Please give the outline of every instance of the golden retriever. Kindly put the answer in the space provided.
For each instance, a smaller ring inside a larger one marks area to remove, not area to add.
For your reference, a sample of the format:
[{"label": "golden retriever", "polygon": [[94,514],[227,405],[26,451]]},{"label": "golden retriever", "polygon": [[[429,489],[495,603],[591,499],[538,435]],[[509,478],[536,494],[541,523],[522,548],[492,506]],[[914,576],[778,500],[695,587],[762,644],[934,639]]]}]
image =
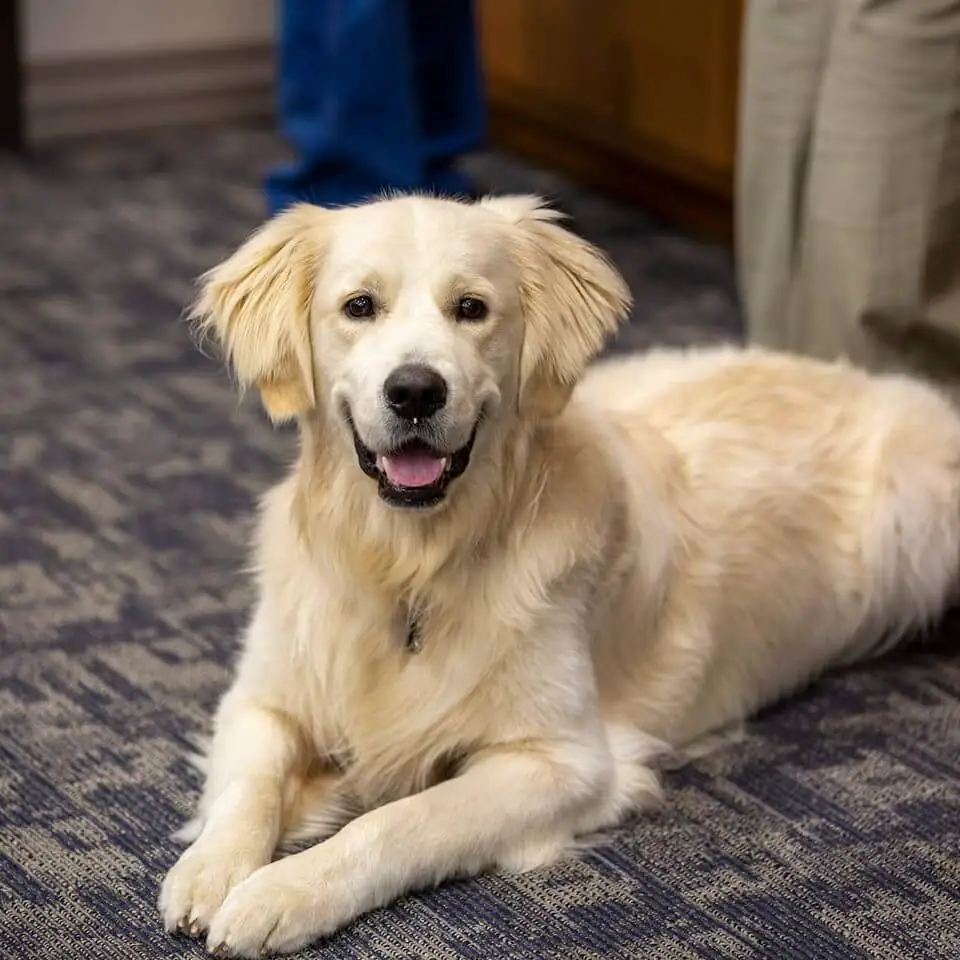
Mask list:
[{"label": "golden retriever", "polygon": [[[220,342],[239,382],[257,386],[270,416],[299,421],[300,453],[292,472],[264,498],[254,552],[258,596],[232,684],[217,713],[198,816],[183,832],[191,844],[163,882],[160,905],[167,929],[205,936],[209,950],[233,957],[292,951],[409,891],[488,869],[524,871],[552,862],[580,839],[658,800],[657,759],[689,747],[801,686],[827,668],[876,654],[936,618],[953,595],[960,561],[960,419],[944,398],[919,382],[753,350],[667,351],[586,367],[627,312],[630,294],[601,252],[563,228],[536,197],[499,197],[472,203],[402,195],[340,210],[298,205],[269,222],[204,279],[195,315]],[[322,841],[280,860],[274,852],[292,838]]]}]

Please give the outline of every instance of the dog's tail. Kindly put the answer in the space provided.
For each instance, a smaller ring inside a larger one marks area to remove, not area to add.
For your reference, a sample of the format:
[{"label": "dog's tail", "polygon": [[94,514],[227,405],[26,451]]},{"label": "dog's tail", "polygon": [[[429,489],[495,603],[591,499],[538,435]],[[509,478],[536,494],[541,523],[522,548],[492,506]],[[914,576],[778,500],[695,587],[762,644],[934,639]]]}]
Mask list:
[{"label": "dog's tail", "polygon": [[884,655],[905,642],[923,639],[949,608],[960,600],[960,417],[945,398],[921,384],[891,378],[891,403],[914,406],[914,417],[897,419],[885,439],[876,461],[881,465],[873,484],[874,494],[869,500],[864,525],[869,534],[864,545],[864,560],[873,588],[865,598],[866,617],[862,629],[844,657],[844,664]]}]

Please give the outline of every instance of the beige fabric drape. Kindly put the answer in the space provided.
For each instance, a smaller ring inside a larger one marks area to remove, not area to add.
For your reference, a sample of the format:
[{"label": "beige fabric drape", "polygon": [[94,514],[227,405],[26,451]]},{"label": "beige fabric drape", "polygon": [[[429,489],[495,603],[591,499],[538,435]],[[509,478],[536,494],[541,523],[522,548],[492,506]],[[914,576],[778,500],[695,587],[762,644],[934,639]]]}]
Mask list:
[{"label": "beige fabric drape", "polygon": [[738,269],[750,340],[758,344],[828,358],[843,356],[870,368],[914,371],[948,383],[960,394],[960,2],[956,0],[748,0],[743,50],[737,197]]}]

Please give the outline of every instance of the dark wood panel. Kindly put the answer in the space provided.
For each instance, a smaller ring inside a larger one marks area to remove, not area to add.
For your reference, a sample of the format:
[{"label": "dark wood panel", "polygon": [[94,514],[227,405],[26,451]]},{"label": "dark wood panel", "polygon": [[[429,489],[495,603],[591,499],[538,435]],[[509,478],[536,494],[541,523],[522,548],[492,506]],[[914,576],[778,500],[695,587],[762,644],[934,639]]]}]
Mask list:
[{"label": "dark wood panel", "polygon": [[19,5],[17,0],[0,0],[0,149],[19,150],[23,144],[22,71],[20,59],[19,24]]},{"label": "dark wood panel", "polygon": [[723,240],[730,236],[730,212],[735,156],[740,22],[744,0],[520,0],[480,0],[479,14],[493,141],[521,152],[543,165],[560,169],[608,192],[640,201],[663,217]]},{"label": "dark wood panel", "polygon": [[[660,170],[663,174],[676,179],[688,181],[698,188],[725,196],[732,191],[732,172],[703,162],[698,158],[677,152],[672,145],[626,128],[621,124],[609,124],[576,110],[531,96],[521,89],[503,84],[488,91],[491,108],[507,112],[515,117],[526,116],[532,125],[552,129],[558,141],[568,140],[584,148],[592,148],[619,156],[626,162],[639,164]],[[543,163],[550,167],[550,157],[543,157]]]},{"label": "dark wood panel", "polygon": [[601,148],[560,132],[556,124],[543,124],[533,119],[528,111],[517,110],[501,103],[493,102],[490,107],[490,133],[494,142],[504,149],[548,167],[609,196],[640,207],[653,215],[693,235],[730,247],[733,240],[733,212],[730,191],[700,188],[690,180],[665,174],[661,168],[626,156],[622,153]]},{"label": "dark wood panel", "polygon": [[610,16],[597,16],[597,0],[480,0],[480,30],[483,41],[485,67],[489,84],[495,89],[502,86],[530,96],[538,102],[571,111],[580,116],[617,123],[622,119],[624,85],[620,76],[621,63],[617,55],[616,20]]},{"label": "dark wood panel", "polygon": [[625,125],[629,131],[670,151],[674,156],[681,156],[725,174],[731,172],[734,165],[740,8],[742,0],[627,0],[610,8],[619,11],[619,31],[631,68],[623,72],[627,98]]}]

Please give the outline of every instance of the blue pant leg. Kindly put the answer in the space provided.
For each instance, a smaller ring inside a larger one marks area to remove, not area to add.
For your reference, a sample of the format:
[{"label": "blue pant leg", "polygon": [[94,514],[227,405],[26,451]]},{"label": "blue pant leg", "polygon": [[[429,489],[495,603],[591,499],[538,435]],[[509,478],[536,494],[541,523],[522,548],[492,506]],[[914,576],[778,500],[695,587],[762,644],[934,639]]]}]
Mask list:
[{"label": "blue pant leg", "polygon": [[279,125],[296,153],[296,161],[271,172],[265,186],[272,213],[299,199],[330,206],[357,202],[386,188],[413,189],[423,187],[423,150],[407,0],[280,0],[278,84]]},{"label": "blue pant leg", "polygon": [[407,0],[415,52],[413,62],[421,128],[421,146],[425,185],[441,191],[456,193],[468,192],[469,184],[453,164],[457,156],[478,149],[483,143],[486,131],[485,99],[473,0]]}]

